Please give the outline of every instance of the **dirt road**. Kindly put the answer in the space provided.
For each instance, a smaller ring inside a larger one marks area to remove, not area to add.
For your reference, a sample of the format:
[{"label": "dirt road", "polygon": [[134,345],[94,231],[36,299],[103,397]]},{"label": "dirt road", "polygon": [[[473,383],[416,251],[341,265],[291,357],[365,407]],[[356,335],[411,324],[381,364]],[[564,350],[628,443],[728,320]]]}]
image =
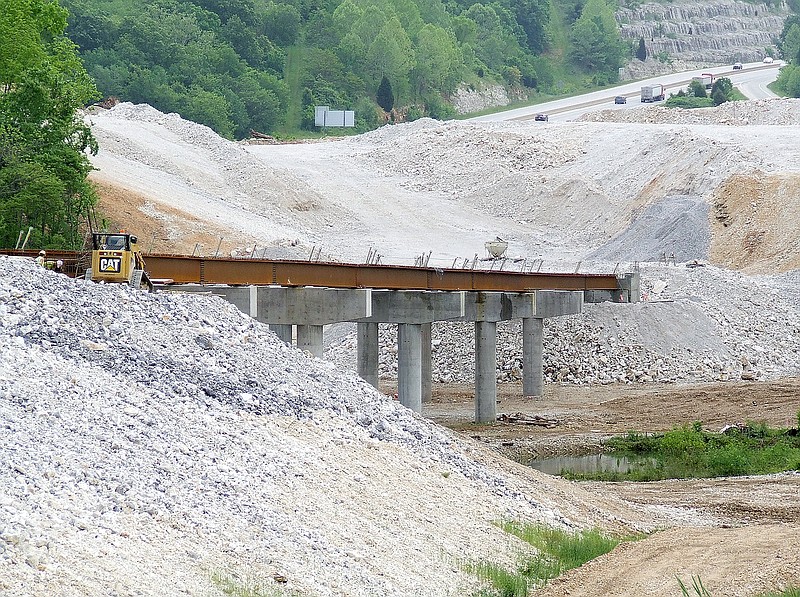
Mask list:
[{"label": "dirt road", "polygon": [[[665,529],[639,541],[621,544],[615,551],[567,574],[534,594],[546,597],[573,595],[601,596],[681,595],[678,577],[691,589],[692,576],[699,578],[712,596],[751,596],[800,584],[800,473],[767,476],[697,480],[674,480],[650,483],[581,483],[595,492],[617,496],[638,508],[663,517]],[[727,424],[755,421],[775,426],[795,427],[800,409],[800,379],[787,379],[770,383],[712,384],[692,387],[658,386],[547,387],[544,398],[522,400],[520,385],[501,385],[498,391],[498,413],[529,421],[537,420],[550,427],[528,423],[498,423],[494,425],[475,425],[472,387],[434,387],[433,401],[423,407],[424,415],[510,457],[541,456],[563,453],[577,454],[595,451],[609,435],[633,431],[663,431],[680,424],[701,421],[706,429],[715,430]]]}]

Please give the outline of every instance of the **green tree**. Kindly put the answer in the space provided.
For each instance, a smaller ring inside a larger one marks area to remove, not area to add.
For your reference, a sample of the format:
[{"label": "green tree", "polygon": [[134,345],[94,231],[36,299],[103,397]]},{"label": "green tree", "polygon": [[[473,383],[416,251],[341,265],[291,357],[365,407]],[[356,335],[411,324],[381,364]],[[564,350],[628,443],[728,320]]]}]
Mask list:
[{"label": "green tree", "polygon": [[287,46],[295,44],[300,34],[301,17],[300,12],[293,6],[289,4],[274,4],[270,3],[265,12],[263,18],[263,34],[273,42],[281,46]]},{"label": "green tree", "polygon": [[708,96],[705,86],[703,83],[697,80],[692,80],[689,85],[689,95],[692,96],[702,98],[707,98]]},{"label": "green tree", "polygon": [[209,91],[195,84],[183,98],[183,105],[180,111],[184,118],[207,126],[215,130],[222,136],[228,138],[233,138],[235,126],[231,119],[231,107],[225,96],[221,93],[214,91]]},{"label": "green tree", "polygon": [[396,17],[386,22],[369,47],[367,53],[367,68],[374,81],[378,82],[383,75],[389,77],[396,82],[394,91],[396,97],[400,95],[403,88],[408,86],[408,75],[414,66],[415,62],[411,41]]},{"label": "green tree", "polygon": [[777,42],[777,45],[781,53],[782,57],[788,61],[797,61],[797,56],[800,55],[800,15],[790,15],[784,23],[784,26]]},{"label": "green tree", "polygon": [[645,61],[647,56],[645,41],[643,37],[640,37],[637,48],[636,53],[636,58],[641,61]]},{"label": "green tree", "polygon": [[67,25],[67,12],[52,0],[0,0],[0,37],[3,41],[0,51],[0,246],[14,246],[20,231],[32,226],[31,245],[44,247],[77,248],[83,243],[79,229],[96,200],[96,194],[86,178],[92,168],[85,152],[97,152],[97,144],[77,110],[98,97],[96,88],[77,56],[77,47],[63,35]]},{"label": "green tree", "polygon": [[391,84],[387,77],[383,76],[376,92],[376,102],[385,112],[390,112],[394,106],[394,97]]},{"label": "green tree", "polygon": [[103,10],[86,0],[67,0],[62,4],[69,11],[67,32],[70,39],[84,52],[104,47],[109,47],[118,36],[118,29],[108,12]]},{"label": "green tree", "polygon": [[548,37],[547,30],[551,8],[550,0],[517,0],[508,7],[515,10],[516,18],[526,35],[526,44],[529,49],[537,54],[545,51],[548,47],[550,41]]},{"label": "green tree", "polygon": [[788,97],[800,98],[800,64],[790,64],[781,68],[775,85]]},{"label": "green tree", "polygon": [[711,92],[711,97],[713,101],[714,105],[721,105],[721,104],[731,100],[733,96],[733,86],[731,80],[725,77],[717,79],[713,84]]},{"label": "green tree", "polygon": [[502,11],[497,11],[502,7],[475,3],[463,14],[475,23],[475,35],[469,44],[474,50],[475,54],[479,61],[495,71],[499,71],[506,62],[507,58],[519,54],[520,48],[518,41],[510,30],[505,25],[501,17]]},{"label": "green tree", "polygon": [[451,92],[460,81],[462,59],[454,34],[442,28],[428,23],[418,32],[415,54],[417,59],[413,74],[417,94],[423,94],[429,91],[433,91],[446,93]]},{"label": "green tree", "polygon": [[571,29],[570,38],[572,49],[570,55],[574,63],[589,72],[593,72],[597,82],[602,84],[616,80],[618,76],[618,68],[622,66],[626,48],[620,38],[612,7],[603,0],[587,0],[579,17]]}]

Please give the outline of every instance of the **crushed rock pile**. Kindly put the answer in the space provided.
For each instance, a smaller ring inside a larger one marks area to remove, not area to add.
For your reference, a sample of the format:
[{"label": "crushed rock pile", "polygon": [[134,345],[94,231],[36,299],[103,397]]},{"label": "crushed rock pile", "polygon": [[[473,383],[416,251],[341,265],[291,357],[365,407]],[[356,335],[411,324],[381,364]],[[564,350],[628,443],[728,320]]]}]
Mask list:
[{"label": "crushed rock pile", "polygon": [[[694,262],[683,264],[641,264],[642,302],[627,304],[611,303],[585,304],[581,315],[544,319],[544,382],[581,385],[654,382],[675,383],[772,379],[800,374],[800,305],[798,301],[798,277],[796,272],[773,276],[746,276],[740,273]],[[432,374],[434,383],[472,383],[474,379],[474,334],[472,324],[438,323],[432,326]],[[516,382],[522,379],[522,338],[520,321],[498,323],[497,350],[497,381]],[[384,379],[397,379],[396,326],[381,325],[379,372]],[[325,357],[344,367],[355,367],[356,338],[352,331],[329,345]]]},{"label": "crushed rock pile", "polygon": [[772,98],[743,101],[727,102],[714,108],[685,109],[651,105],[625,110],[603,110],[585,114],[577,120],[587,122],[609,122],[655,124],[688,124],[744,126],[749,125],[800,125],[800,99]]},{"label": "crushed rock pile", "polygon": [[502,563],[513,562],[523,544],[504,534],[492,523],[504,517],[568,528],[578,525],[623,526],[621,516],[605,516],[592,496],[576,486],[504,462],[409,411],[353,376],[286,346],[264,327],[216,297],[167,293],[149,294],[123,286],[74,280],[34,266],[30,260],[0,256],[0,593],[18,596],[65,595],[223,595],[223,587],[246,585],[271,594],[374,596],[465,595],[477,585],[458,562],[488,559]]}]

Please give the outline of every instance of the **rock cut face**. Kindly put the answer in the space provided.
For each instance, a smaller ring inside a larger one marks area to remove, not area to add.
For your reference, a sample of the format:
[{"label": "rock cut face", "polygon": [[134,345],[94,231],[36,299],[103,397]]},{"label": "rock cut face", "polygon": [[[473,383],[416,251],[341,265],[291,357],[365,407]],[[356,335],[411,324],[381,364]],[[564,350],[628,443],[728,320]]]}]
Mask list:
[{"label": "rock cut face", "polygon": [[615,13],[623,38],[636,44],[640,38],[644,38],[648,59],[654,59],[660,56],[696,65],[759,61],[764,58],[765,48],[773,46],[773,40],[781,32],[785,20],[790,13],[785,3],[772,7],[765,4],[754,4],[730,0],[716,0],[701,2],[680,1],[667,3],[647,3],[629,8],[621,8]]}]

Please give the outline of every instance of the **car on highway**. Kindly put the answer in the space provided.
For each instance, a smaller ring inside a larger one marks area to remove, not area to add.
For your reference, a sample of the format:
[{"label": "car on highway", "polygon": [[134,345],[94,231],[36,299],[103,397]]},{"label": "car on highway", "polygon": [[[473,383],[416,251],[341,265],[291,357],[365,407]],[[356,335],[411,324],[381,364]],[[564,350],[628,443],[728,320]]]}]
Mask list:
[{"label": "car on highway", "polygon": [[769,56],[768,56],[764,58],[762,62],[766,64],[770,64],[773,63],[773,58]]},{"label": "car on highway", "polygon": [[548,114],[538,113],[534,116],[534,120],[537,121],[547,122],[548,120]]},{"label": "car on highway", "polygon": [[741,62],[736,62],[733,66],[733,70],[742,70],[743,68],[743,66]]},{"label": "car on highway", "polygon": [[617,104],[626,104],[627,100],[628,99],[624,96],[616,96],[614,99],[614,103]]}]

